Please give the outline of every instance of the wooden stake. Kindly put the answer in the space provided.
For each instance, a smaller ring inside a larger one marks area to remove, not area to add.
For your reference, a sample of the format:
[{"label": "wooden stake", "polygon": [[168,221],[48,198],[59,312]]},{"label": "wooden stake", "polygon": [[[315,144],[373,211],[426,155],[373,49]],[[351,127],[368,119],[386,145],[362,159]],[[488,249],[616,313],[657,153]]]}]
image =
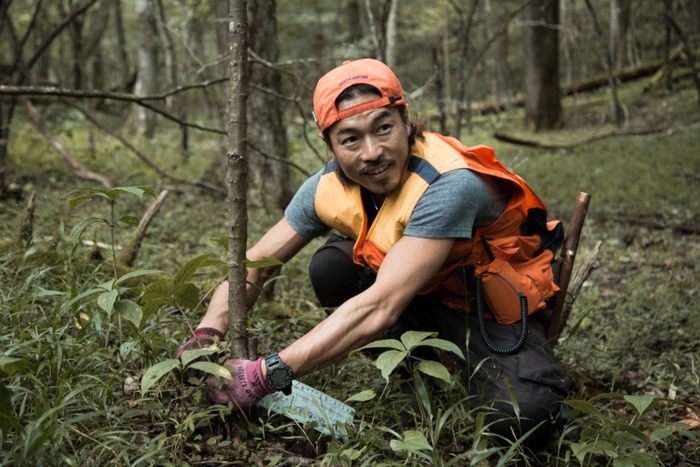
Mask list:
[{"label": "wooden stake", "polygon": [[562,312],[566,298],[577,249],[582,228],[590,201],[591,195],[583,192],[579,192],[572,213],[563,248],[560,255],[561,265],[558,284],[560,291],[550,300],[552,313],[551,322],[547,332],[547,339],[551,347],[554,348],[558,337],[558,333],[562,316]]}]

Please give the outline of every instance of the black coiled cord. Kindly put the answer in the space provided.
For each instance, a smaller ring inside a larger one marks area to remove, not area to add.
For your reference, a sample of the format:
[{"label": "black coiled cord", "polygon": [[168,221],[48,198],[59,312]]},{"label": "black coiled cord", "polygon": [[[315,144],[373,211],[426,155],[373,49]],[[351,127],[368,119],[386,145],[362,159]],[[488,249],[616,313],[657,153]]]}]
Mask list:
[{"label": "black coiled cord", "polygon": [[[517,343],[509,348],[503,349],[496,346],[490,339],[485,326],[484,315],[484,305],[482,287],[482,276],[478,275],[476,278],[475,296],[476,300],[477,316],[480,334],[484,342],[488,349],[497,354],[504,355],[511,355],[517,353],[523,346],[527,339],[529,323],[528,306],[527,298],[522,292],[517,292],[520,301],[522,322],[521,333]],[[498,273],[497,275],[507,282],[509,282]]]}]

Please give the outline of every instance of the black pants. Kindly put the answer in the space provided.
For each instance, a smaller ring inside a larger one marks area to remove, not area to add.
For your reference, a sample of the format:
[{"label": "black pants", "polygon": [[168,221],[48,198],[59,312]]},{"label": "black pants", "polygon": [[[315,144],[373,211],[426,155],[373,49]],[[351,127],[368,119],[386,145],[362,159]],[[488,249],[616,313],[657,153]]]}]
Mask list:
[{"label": "black pants", "polygon": [[[556,429],[559,403],[567,394],[570,381],[564,377],[545,338],[544,327],[537,313],[531,316],[527,341],[517,354],[508,356],[496,355],[487,348],[479,333],[476,316],[446,307],[434,295],[419,295],[414,298],[403,312],[397,324],[388,331],[385,338],[396,337],[407,330],[438,332],[440,338],[451,341],[464,351],[467,360],[458,359],[458,365],[468,383],[473,407],[483,407],[486,412],[486,424],[491,432],[509,439],[523,435],[539,424],[537,429],[527,437],[523,444],[535,452],[545,447]],[[326,244],[315,253],[309,267],[310,280],[322,307],[336,307],[370,287],[376,278],[368,269],[352,263],[352,242],[333,235]],[[520,324],[502,325],[486,319],[486,328],[492,343],[501,348],[513,346],[520,334]],[[518,403],[519,416],[517,416],[506,384],[507,380]]]}]

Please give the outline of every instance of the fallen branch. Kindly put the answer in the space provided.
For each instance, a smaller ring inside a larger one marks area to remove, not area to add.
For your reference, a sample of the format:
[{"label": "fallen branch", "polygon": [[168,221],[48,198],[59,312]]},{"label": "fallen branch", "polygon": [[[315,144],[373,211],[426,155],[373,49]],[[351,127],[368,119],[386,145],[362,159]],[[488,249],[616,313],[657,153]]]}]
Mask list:
[{"label": "fallen branch", "polygon": [[220,187],[206,182],[194,180],[189,180],[170,173],[164,170],[159,167],[122,137],[99,121],[90,113],[66,99],[61,99],[64,103],[78,110],[89,120],[108,134],[122,143],[128,149],[132,152],[147,165],[161,175],[174,181],[203,188],[213,191],[220,194],[226,195],[227,191]]},{"label": "fallen branch", "polygon": [[576,269],[567,294],[570,296],[570,300],[566,302],[559,325],[557,335],[561,335],[562,332],[566,325],[574,303],[581,289],[584,282],[588,279],[598,257],[602,241],[599,240],[595,245],[593,249],[586,259],[583,264]]},{"label": "fallen branch", "polygon": [[139,225],[128,243],[120,252],[117,256],[117,261],[122,264],[128,267],[132,267],[137,257],[140,247],[142,241],[151,222],[164,202],[169,192],[167,190],[163,190],[141,218]]},{"label": "fallen branch", "polygon": [[546,142],[521,138],[497,132],[493,135],[498,140],[513,144],[534,147],[552,149],[568,149],[602,139],[614,136],[637,136],[663,132],[669,129],[664,126],[651,127],[651,128],[632,130],[620,130],[616,129],[610,130],[593,135],[571,142]]},{"label": "fallen branch", "polygon": [[17,244],[27,247],[31,244],[33,236],[33,216],[36,205],[36,191],[32,191],[31,195],[22,217],[19,228],[17,239]]},{"label": "fallen branch", "polygon": [[93,172],[86,169],[71,155],[58,136],[53,133],[37,109],[33,106],[29,100],[22,96],[15,96],[16,101],[21,105],[28,119],[37,129],[44,136],[47,141],[71,168],[78,177],[85,180],[97,182],[108,188],[114,188],[113,183],[106,177],[98,173]]}]

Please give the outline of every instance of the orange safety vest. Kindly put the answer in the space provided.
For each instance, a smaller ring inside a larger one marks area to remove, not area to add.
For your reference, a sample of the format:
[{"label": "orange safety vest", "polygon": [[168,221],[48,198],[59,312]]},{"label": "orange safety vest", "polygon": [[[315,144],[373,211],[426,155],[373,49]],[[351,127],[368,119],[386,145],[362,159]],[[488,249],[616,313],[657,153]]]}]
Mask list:
[{"label": "orange safety vest", "polygon": [[434,293],[449,307],[469,311],[469,303],[473,297],[473,277],[482,274],[484,297],[493,318],[505,325],[521,320],[519,299],[513,288],[528,297],[528,312],[532,313],[545,307],[545,301],[559,290],[553,279],[551,264],[555,252],[563,243],[563,229],[559,221],[546,222],[546,207],[530,187],[517,175],[509,171],[495,159],[495,152],[484,145],[467,147],[456,139],[426,132],[425,138],[416,140],[398,189],[385,199],[371,227],[363,207],[359,185],[343,186],[333,170],[333,163],[329,164],[320,178],[315,197],[316,212],[323,223],[354,240],[353,262],[368,267],[376,274],[387,252],[403,235],[404,230],[419,199],[431,184],[441,175],[456,169],[469,169],[477,173],[499,178],[508,182],[512,193],[503,214],[493,223],[485,227],[476,228],[471,239],[456,241],[442,267],[419,294]]}]

